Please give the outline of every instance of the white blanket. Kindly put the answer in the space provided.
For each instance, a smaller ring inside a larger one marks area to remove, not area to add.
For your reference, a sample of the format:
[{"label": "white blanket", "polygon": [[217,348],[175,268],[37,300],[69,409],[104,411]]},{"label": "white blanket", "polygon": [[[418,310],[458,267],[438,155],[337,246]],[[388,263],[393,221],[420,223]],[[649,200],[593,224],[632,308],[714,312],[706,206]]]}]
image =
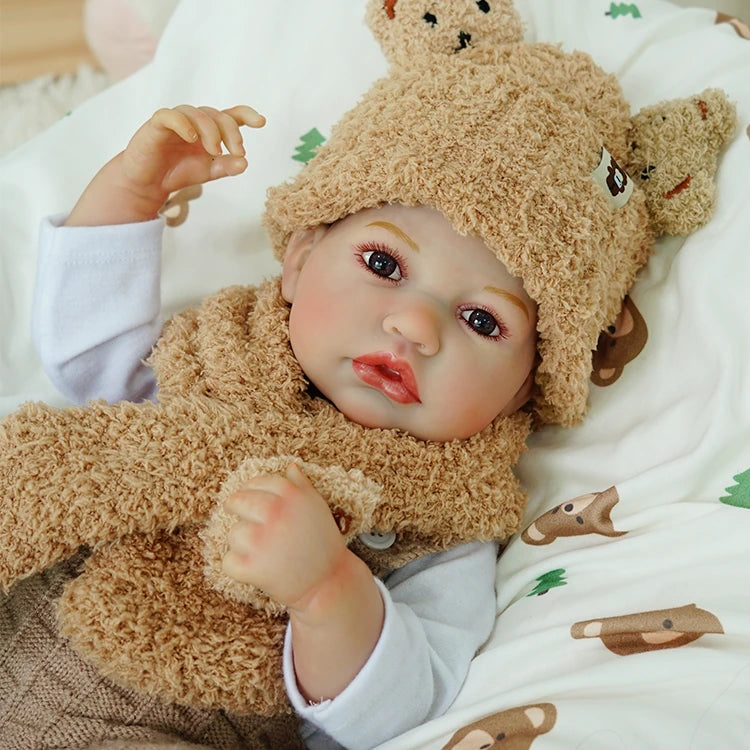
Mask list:
[{"label": "white blanket", "polygon": [[[682,10],[661,0],[615,3],[596,0],[517,0],[530,39],[560,41],[566,49],[582,49],[619,77],[634,112],[649,104],[719,86],[737,103],[739,126],[720,162],[717,211],[708,225],[688,238],[664,238],[631,294],[649,329],[645,348],[611,387],[592,387],[590,414],[583,426],[573,430],[549,429],[535,435],[518,471],[530,494],[525,533],[513,540],[498,562],[497,628],[478,657],[453,708],[444,716],[382,745],[382,750],[505,747],[531,747],[535,750],[656,748],[688,750],[747,747],[750,730],[750,137],[750,42],[708,10]],[[153,64],[78,108],[71,115],[0,162],[0,414],[31,398],[63,404],[40,369],[28,333],[39,217],[69,209],[96,169],[124,146],[132,132],[157,108],[185,102],[223,106],[248,102],[268,117],[268,127],[245,135],[250,167],[245,175],[205,186],[202,196],[190,202],[189,221],[165,232],[163,299],[167,314],[229,283],[254,282],[277,271],[260,223],[265,189],[298,171],[297,148],[314,127],[325,138],[332,124],[387,67],[362,20],[364,0],[259,2],[183,0],[168,26]]]}]

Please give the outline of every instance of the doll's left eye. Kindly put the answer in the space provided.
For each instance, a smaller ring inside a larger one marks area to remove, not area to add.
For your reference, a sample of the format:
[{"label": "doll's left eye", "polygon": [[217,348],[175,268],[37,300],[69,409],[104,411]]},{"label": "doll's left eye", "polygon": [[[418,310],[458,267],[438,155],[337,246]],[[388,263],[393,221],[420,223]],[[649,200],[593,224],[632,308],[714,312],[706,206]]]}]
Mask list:
[{"label": "doll's left eye", "polygon": [[479,308],[463,309],[460,314],[463,320],[465,320],[470,329],[482,336],[493,338],[499,338],[502,334],[502,330],[495,317],[486,310]]},{"label": "doll's left eye", "polygon": [[489,13],[491,9],[489,3],[484,0],[478,0],[477,5],[480,11],[484,13]]},{"label": "doll's left eye", "polygon": [[382,250],[375,249],[373,250],[364,250],[361,255],[362,260],[367,269],[376,275],[385,278],[395,281],[400,281],[403,277],[400,265],[398,259],[389,253]]}]

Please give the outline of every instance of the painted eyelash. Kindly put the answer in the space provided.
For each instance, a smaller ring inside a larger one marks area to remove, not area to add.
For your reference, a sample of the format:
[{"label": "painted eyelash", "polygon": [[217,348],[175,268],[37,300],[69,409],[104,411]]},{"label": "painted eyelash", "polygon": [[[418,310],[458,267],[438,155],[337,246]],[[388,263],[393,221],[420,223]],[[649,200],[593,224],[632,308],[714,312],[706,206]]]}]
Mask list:
[{"label": "painted eyelash", "polygon": [[[374,276],[379,279],[395,284],[399,283],[408,277],[408,267],[402,256],[394,249],[380,242],[372,241],[366,241],[356,245],[355,259],[359,262],[362,267]],[[380,252],[391,256],[396,262],[399,268],[401,275],[401,279],[392,279],[388,277],[379,275],[368,265],[363,256],[366,252]]]}]

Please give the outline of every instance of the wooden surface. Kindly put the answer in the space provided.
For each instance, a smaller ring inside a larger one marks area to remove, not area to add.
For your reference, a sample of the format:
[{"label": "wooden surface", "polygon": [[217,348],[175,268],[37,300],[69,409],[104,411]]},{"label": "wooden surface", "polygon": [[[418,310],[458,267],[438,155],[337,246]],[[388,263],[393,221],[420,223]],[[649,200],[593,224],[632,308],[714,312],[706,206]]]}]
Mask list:
[{"label": "wooden surface", "polygon": [[84,0],[0,0],[0,84],[14,83],[48,73],[65,73],[75,71],[80,63],[96,64],[87,46],[83,30],[83,10]]}]

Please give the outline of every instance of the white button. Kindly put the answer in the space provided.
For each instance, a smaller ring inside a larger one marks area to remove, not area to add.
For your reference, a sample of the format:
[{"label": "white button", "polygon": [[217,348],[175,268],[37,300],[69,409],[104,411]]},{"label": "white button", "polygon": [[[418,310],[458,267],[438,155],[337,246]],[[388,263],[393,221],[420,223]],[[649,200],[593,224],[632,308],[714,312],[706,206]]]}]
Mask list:
[{"label": "white button", "polygon": [[379,533],[381,532],[372,532],[358,535],[360,540],[365,546],[375,550],[384,550],[390,548],[394,543],[396,539],[396,534],[393,532]]}]

